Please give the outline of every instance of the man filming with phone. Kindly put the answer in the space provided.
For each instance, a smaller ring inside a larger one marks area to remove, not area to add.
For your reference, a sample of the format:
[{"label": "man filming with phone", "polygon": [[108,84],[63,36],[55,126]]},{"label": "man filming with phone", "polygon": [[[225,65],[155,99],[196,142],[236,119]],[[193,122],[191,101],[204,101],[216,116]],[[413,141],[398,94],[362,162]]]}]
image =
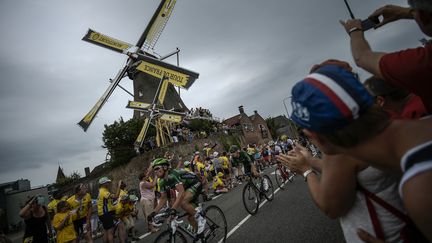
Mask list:
[{"label": "man filming with phone", "polygon": [[[364,31],[367,29],[362,28],[362,21],[357,19],[354,19],[340,22],[343,26],[350,37],[352,55],[357,65],[376,76],[396,86],[401,87],[417,95],[421,98],[429,113],[432,113],[432,96],[429,94],[432,89],[432,84],[430,81],[432,77],[432,42],[430,41],[421,47],[390,53],[379,52],[373,51],[364,36]],[[432,37],[432,0],[408,0],[409,7],[402,7],[391,5],[387,5],[378,9],[370,15],[368,19],[375,20],[374,28],[378,28],[391,22],[402,19],[414,19],[424,34]],[[379,22],[379,18],[383,19]]]}]

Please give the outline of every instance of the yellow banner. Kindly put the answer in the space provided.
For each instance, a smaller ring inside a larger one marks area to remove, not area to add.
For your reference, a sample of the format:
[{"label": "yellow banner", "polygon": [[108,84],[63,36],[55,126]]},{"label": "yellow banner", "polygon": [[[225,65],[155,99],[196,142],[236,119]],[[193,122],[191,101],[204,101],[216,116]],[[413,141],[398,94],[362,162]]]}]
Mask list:
[{"label": "yellow banner", "polygon": [[180,123],[182,120],[182,116],[178,115],[168,114],[164,114],[159,118],[162,120],[170,122]]},{"label": "yellow banner", "polygon": [[145,118],[143,127],[142,128],[135,142],[135,146],[140,147],[142,144],[146,135],[149,125],[149,118]]},{"label": "yellow banner", "polygon": [[127,108],[136,109],[140,109],[142,110],[151,108],[151,104],[135,101],[129,101],[127,107]]},{"label": "yellow banner", "polygon": [[100,33],[93,30],[89,29],[87,33],[83,38],[83,40],[87,41],[100,46],[116,51],[121,52],[128,49],[134,46],[130,44],[116,39]]},{"label": "yellow banner", "polygon": [[158,100],[161,105],[163,105],[163,104],[167,90],[169,82],[168,78],[167,80],[166,78],[162,83],[158,97]]},{"label": "yellow banner", "polygon": [[187,83],[189,79],[189,75],[184,74],[176,71],[165,68],[161,66],[157,65],[144,61],[142,61],[138,66],[136,69],[151,75],[155,77],[160,78],[164,77],[168,78],[168,81],[177,86],[184,87]]}]

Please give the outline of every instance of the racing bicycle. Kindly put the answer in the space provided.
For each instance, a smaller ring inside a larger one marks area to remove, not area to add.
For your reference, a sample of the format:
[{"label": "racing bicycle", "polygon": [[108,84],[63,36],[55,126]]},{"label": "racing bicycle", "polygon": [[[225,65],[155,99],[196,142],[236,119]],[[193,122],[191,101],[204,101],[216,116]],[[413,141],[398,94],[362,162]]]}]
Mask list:
[{"label": "racing bicycle", "polygon": [[247,212],[252,215],[254,215],[258,212],[259,204],[264,196],[268,201],[272,201],[274,197],[274,193],[272,181],[270,179],[267,175],[263,175],[262,177],[258,178],[254,178],[251,174],[247,174],[248,181],[244,187],[242,195],[243,203]]},{"label": "racing bicycle", "polygon": [[200,203],[197,209],[206,220],[206,223],[204,231],[198,235],[194,233],[191,226],[183,220],[178,220],[186,217],[188,215],[186,212],[178,216],[171,216],[168,208],[156,215],[153,220],[153,226],[161,226],[165,220],[168,228],[158,235],[154,242],[167,242],[171,243],[180,242],[187,242],[185,235],[188,235],[195,242],[225,242],[227,237],[227,224],[225,216],[221,209],[217,206],[211,205],[202,210],[202,206]]},{"label": "racing bicycle", "polygon": [[275,169],[275,175],[276,183],[280,189],[284,190],[285,188],[285,182],[288,181],[292,183],[295,175],[295,173],[291,172],[286,166],[281,163],[282,162],[277,161],[277,165]]}]

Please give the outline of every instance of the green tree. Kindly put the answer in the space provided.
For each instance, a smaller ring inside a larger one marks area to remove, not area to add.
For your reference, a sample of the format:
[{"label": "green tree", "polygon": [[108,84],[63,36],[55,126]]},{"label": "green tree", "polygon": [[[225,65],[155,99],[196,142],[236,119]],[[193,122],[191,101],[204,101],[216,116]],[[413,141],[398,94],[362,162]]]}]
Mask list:
[{"label": "green tree", "polygon": [[193,119],[187,126],[190,130],[194,132],[199,131],[205,131],[208,135],[211,131],[212,133],[213,125],[215,124],[213,121],[202,119]]},{"label": "green tree", "polygon": [[276,131],[279,127],[276,126],[275,119],[273,117],[269,117],[265,119],[267,126],[268,127],[273,138],[276,138]]},{"label": "green tree", "polygon": [[[104,148],[106,148],[111,156],[111,160],[112,166],[116,166],[125,164],[129,162],[136,154],[134,147],[134,143],[143,125],[144,119],[133,118],[125,122],[122,117],[118,121],[114,121],[114,123],[110,125],[104,125],[105,129],[103,133],[103,138]],[[147,137],[155,135],[155,128],[151,125],[147,133]]]}]

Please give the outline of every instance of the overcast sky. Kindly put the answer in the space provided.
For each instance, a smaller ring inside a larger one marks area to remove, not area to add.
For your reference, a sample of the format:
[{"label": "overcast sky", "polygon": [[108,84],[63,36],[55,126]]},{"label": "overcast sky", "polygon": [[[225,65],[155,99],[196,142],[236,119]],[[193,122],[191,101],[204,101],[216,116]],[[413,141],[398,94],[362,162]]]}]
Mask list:
[{"label": "overcast sky", "polygon": [[[109,85],[108,80],[114,76],[126,61],[125,56],[80,40],[89,28],[124,41],[135,44],[160,1],[153,0],[126,0],[122,1],[94,0],[0,0],[0,183],[25,178],[31,180],[32,187],[55,181],[58,164],[62,166],[67,176],[76,170],[83,176],[85,166],[92,168],[104,161],[106,152],[101,146],[103,127],[122,117],[126,119],[132,118],[132,111],[124,108],[131,97],[120,89],[116,89],[86,133],[76,125],[95,103]],[[349,47],[349,40],[338,20],[350,18],[342,0],[267,0],[178,0],[173,14],[155,48],[156,53],[165,55],[180,47],[180,66],[199,73],[200,77],[190,89],[181,91],[181,96],[189,108],[201,106],[209,109],[216,117],[227,118],[237,114],[239,105],[244,105],[246,113],[252,114],[255,109],[265,118],[286,113],[282,101],[289,94],[294,83],[306,75],[311,66],[329,58],[347,60],[354,66]],[[366,33],[373,49],[383,51],[392,51],[420,45],[418,40],[424,37],[413,21],[403,21]],[[351,7],[356,17],[363,18],[382,5],[388,3],[406,6],[406,1],[350,0]],[[132,91],[132,81],[126,78],[120,84]],[[358,69],[363,80],[368,74]],[[175,58],[169,58],[168,62],[175,64]]]}]

